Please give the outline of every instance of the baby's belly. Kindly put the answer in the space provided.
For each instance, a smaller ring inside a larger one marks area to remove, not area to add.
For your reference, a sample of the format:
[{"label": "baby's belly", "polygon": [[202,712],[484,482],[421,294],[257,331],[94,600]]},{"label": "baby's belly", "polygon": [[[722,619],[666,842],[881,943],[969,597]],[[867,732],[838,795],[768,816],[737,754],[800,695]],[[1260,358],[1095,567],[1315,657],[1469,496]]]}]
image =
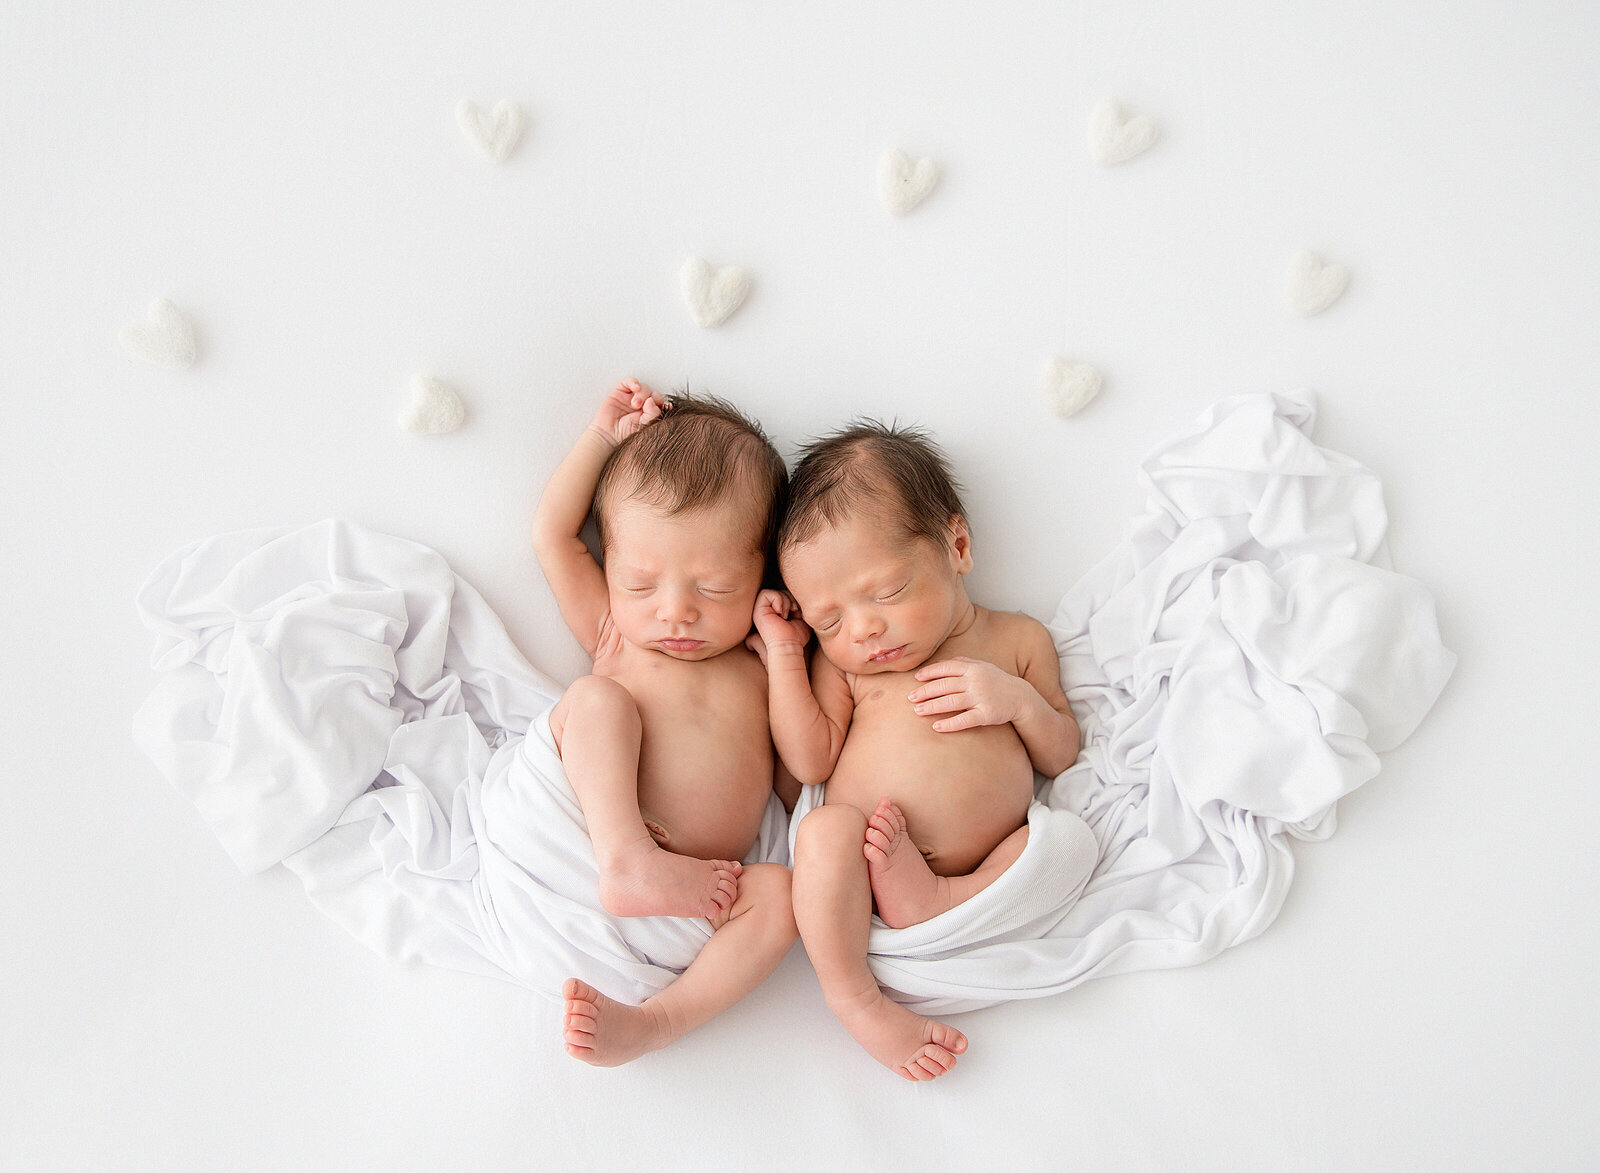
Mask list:
[{"label": "baby's belly", "polygon": [[658,842],[672,852],[695,857],[740,860],[754,844],[772,790],[773,758],[765,706],[729,705],[718,712],[709,707],[685,705],[682,699],[668,696],[639,700],[643,728],[638,776],[640,811]]},{"label": "baby's belly", "polygon": [[1033,770],[1020,738],[1009,724],[945,734],[934,733],[924,719],[911,714],[912,722],[897,720],[852,725],[826,793],[828,803],[850,803],[869,817],[881,798],[888,797],[898,805],[907,819],[908,832],[937,875],[963,875],[972,871],[1005,837],[1024,823],[1033,795]]}]

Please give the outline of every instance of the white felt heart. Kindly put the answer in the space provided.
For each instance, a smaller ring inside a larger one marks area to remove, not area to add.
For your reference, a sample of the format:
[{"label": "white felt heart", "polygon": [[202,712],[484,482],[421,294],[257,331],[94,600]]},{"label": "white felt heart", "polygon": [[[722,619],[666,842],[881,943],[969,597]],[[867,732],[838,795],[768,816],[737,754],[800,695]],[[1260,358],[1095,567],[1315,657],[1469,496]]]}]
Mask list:
[{"label": "white felt heart", "polygon": [[1072,364],[1059,357],[1052,357],[1045,366],[1042,382],[1045,393],[1055,413],[1063,417],[1069,417],[1081,410],[1098,394],[1102,386],[1102,376],[1095,368],[1086,364]]},{"label": "white felt heart", "polygon": [[418,374],[411,380],[411,397],[400,417],[400,425],[406,430],[420,434],[438,434],[447,433],[460,427],[465,418],[465,409],[459,394],[446,383],[434,377]]},{"label": "white felt heart", "polygon": [[1286,270],[1285,285],[1285,297],[1291,308],[1303,316],[1311,316],[1326,309],[1344,293],[1349,280],[1349,271],[1344,265],[1327,263],[1310,251],[1302,250],[1292,257]]},{"label": "white felt heart", "polygon": [[121,344],[130,356],[167,369],[184,369],[193,365],[197,356],[197,344],[193,327],[172,302],[158,297],[149,304],[146,321],[126,324],[118,333]]},{"label": "white felt heart", "polygon": [[1092,108],[1089,126],[1089,143],[1092,156],[1102,164],[1115,164],[1134,157],[1148,148],[1157,138],[1157,127],[1151,118],[1142,115],[1124,120],[1121,104],[1115,98],[1102,98]]},{"label": "white felt heart", "polygon": [[902,151],[892,148],[880,157],[878,172],[879,199],[891,214],[900,215],[913,209],[927,197],[939,180],[940,174],[938,167],[930,158],[924,157],[914,161]]},{"label": "white felt heart", "polygon": [[486,112],[473,101],[464,99],[457,106],[457,121],[467,138],[488,158],[496,162],[504,162],[520,140],[523,127],[523,118],[521,108],[509,100],[502,100],[494,108],[492,114]]},{"label": "white felt heart", "polygon": [[680,273],[682,295],[696,323],[705,329],[718,326],[740,307],[748,293],[749,279],[743,270],[733,266],[715,269],[701,257],[691,257],[685,260]]}]

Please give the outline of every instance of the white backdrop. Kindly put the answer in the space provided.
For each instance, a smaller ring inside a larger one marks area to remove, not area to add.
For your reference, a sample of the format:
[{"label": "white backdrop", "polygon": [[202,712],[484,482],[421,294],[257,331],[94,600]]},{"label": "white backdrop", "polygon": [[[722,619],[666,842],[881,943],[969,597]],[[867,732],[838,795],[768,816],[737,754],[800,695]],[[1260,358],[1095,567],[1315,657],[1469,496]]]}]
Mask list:
[{"label": "white backdrop", "polygon": [[[0,316],[7,416],[0,444],[6,642],[0,903],[0,1164],[9,1169],[666,1167],[1223,1169],[1580,1168],[1594,1159],[1597,1061],[1594,681],[1600,273],[1600,11],[1587,4],[994,3],[178,4],[13,2],[0,11]],[[490,599],[533,662],[563,680],[585,668],[537,571],[526,536],[539,488],[606,388],[623,375],[724,393],[761,418],[784,449],[856,412],[921,421],[943,440],[969,487],[980,601],[1045,617],[1137,509],[1136,458],[1221,394],[1312,386],[1323,405],[1318,440],[1373,465],[1388,483],[1396,565],[1431,586],[1460,668],[1432,717],[1343,808],[1339,835],[1299,851],[1300,875],[1280,919],[1262,938],[1196,969],[1111,978],[1058,998],[959,1017],[973,1047],[950,1078],[909,1086],[874,1065],[829,1017],[799,949],[754,997],[674,1047],[618,1071],[592,1071],[561,1053],[554,1007],[497,982],[382,963],[313,911],[287,873],[241,878],[193,812],[132,747],[128,720],[153,680],[132,599],[144,575],[177,544],[221,530],[339,516],[434,545]],[[160,295],[189,313],[201,340],[193,370],[166,372],[127,359],[115,335]],[[678,299],[677,268],[691,252],[751,271],[750,300],[723,328],[701,331]],[[1088,110],[1107,95],[1161,123],[1158,145],[1120,167],[1098,167],[1085,149]],[[1304,246],[1350,266],[1350,291],[1324,315],[1302,320],[1283,304],[1283,265]],[[460,388],[470,417],[456,434],[419,439],[395,427],[410,375],[425,370]],[[891,218],[873,193],[878,155],[892,146],[937,159],[945,178],[922,208]],[[454,122],[459,98],[522,103],[528,131],[503,166],[473,154]],[[1106,390],[1076,419],[1052,417],[1036,380],[1052,354],[1098,365]]]}]

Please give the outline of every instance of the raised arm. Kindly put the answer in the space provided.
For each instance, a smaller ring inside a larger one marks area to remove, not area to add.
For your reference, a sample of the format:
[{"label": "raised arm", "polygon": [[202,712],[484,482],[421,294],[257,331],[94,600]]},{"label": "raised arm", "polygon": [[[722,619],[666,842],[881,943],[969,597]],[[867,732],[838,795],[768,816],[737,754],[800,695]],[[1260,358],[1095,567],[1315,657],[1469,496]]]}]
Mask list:
[{"label": "raised arm", "polygon": [[568,627],[592,659],[596,651],[601,623],[607,613],[608,599],[603,571],[588,550],[580,535],[589,513],[600,474],[612,451],[630,434],[663,414],[665,399],[630,378],[611,391],[588,426],[549,479],[537,507],[532,532],[533,544],[541,567]]},{"label": "raised arm", "polygon": [[823,783],[833,774],[853,712],[853,703],[846,678],[818,651],[808,669],[806,650],[811,631],[799,617],[792,600],[781,591],[765,590],[758,596],[754,620],[764,647],[763,659],[768,671],[769,716],[774,744],[784,765],[796,781],[806,784]]}]

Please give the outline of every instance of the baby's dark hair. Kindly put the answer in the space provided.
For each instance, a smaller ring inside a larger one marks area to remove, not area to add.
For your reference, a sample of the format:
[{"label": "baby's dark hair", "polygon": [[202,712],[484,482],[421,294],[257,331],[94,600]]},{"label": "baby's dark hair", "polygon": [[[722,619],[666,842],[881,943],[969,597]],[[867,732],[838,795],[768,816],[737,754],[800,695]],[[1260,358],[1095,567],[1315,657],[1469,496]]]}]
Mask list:
[{"label": "baby's dark hair", "polygon": [[924,429],[856,418],[843,429],[805,445],[790,484],[788,506],[778,534],[778,549],[786,550],[810,540],[826,526],[838,525],[850,516],[868,512],[900,526],[902,541],[924,538],[941,545],[948,537],[952,518],[967,519],[958,484],[943,453]]},{"label": "baby's dark hair", "polygon": [[604,465],[594,495],[593,512],[603,552],[608,547],[607,514],[616,498],[634,497],[673,515],[732,498],[747,506],[760,552],[770,557],[789,479],[784,462],[759,425],[721,398],[684,393],[671,395],[669,408],[659,419],[642,427],[616,447]]}]

